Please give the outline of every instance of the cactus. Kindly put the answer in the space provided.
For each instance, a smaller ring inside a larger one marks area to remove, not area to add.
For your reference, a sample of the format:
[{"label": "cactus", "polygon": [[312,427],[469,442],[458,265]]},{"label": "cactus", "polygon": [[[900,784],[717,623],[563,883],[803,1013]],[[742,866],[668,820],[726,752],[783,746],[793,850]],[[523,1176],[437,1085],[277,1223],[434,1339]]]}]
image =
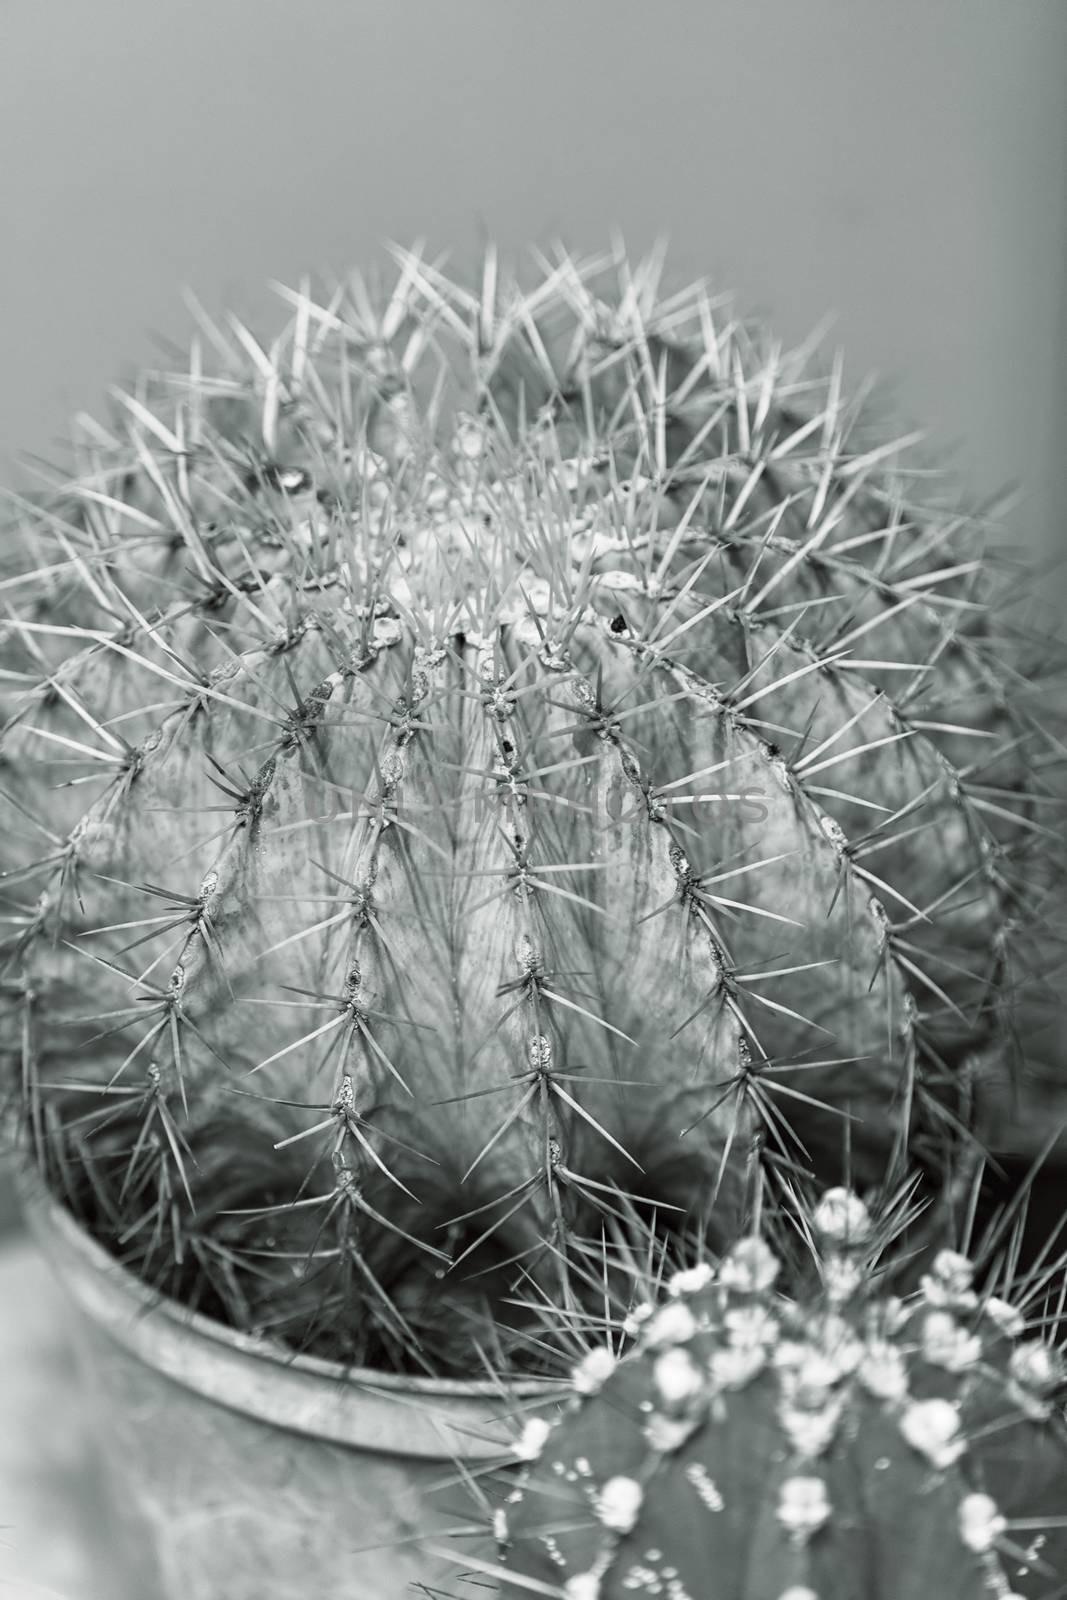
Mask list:
[{"label": "cactus", "polygon": [[533,286],[502,274],[491,249],[476,293],[408,251],[391,286],[353,276],[326,303],[283,289],[293,319],[270,346],[200,311],[187,371],[150,375],[118,400],[111,426],[80,421],[73,471],[17,502],[4,572],[2,788],[5,1036],[15,1117],[54,1190],[115,1253],[163,1290],[239,1325],[344,1359],[469,1371],[471,1321],[519,1269],[557,1287],[561,1257],[622,1195],[730,1238],[743,1218],[752,1172],[880,1175],[937,1163],[958,1141],[986,1060],[1009,1050],[1023,933],[1038,946],[1051,873],[1046,805],[1060,748],[1039,717],[1049,661],[995,614],[1001,564],[985,548],[987,519],[943,502],[842,388],[840,364],[813,376],[809,348],[786,354],[701,287],[662,297],[661,260],[543,258]]},{"label": "cactus", "polygon": [[[1007,1299],[976,1289],[972,1261],[953,1248],[937,1251],[916,1292],[902,1298],[887,1293],[874,1264],[885,1237],[855,1192],[840,1187],[826,1192],[804,1222],[816,1270],[795,1298],[779,1293],[780,1261],[762,1229],[741,1239],[716,1264],[704,1258],[675,1273],[658,1299],[638,1304],[624,1321],[584,1327],[585,1353],[573,1370],[573,1392],[557,1419],[533,1418],[515,1442],[523,1472],[493,1516],[501,1558],[501,1595],[562,1595],[568,1600],[614,1600],[638,1594],[681,1600],[848,1600],[860,1595],[902,1600],[935,1594],[954,1600],[1060,1594],[1067,1563],[1067,1370],[1062,1353]],[[618,1345],[628,1332],[636,1345],[620,1358]]]}]

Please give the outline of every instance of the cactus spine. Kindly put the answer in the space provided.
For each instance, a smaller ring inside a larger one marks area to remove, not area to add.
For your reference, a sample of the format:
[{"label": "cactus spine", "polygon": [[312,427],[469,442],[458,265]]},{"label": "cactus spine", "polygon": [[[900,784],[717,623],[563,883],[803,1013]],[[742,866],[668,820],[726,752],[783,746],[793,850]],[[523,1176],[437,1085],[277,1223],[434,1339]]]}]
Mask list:
[{"label": "cactus spine", "polygon": [[[1008,1040],[1003,1014],[1050,881],[1042,806],[1058,748],[1038,719],[1040,683],[1007,666],[981,520],[941,504],[843,392],[838,364],[824,378],[744,326],[702,287],[663,298],[659,260],[547,260],[532,287],[502,275],[491,250],[475,293],[404,251],[396,281],[380,291],[355,275],[326,304],[285,289],[293,320],[270,346],[202,316],[187,372],[153,375],[120,401],[114,425],[82,424],[75,472],[19,506],[5,584],[3,741],[6,1038],[20,1122],[55,1190],[123,1259],[167,1291],[240,1324],[346,1359],[468,1368],[468,1315],[519,1266],[554,1282],[565,1241],[596,1228],[612,1194],[700,1216],[717,1238],[737,1231],[754,1162],[778,1178],[847,1161],[865,1178],[940,1154],[966,1115],[976,1062]],[[455,1347],[443,1335],[444,1303],[458,1315]]]}]

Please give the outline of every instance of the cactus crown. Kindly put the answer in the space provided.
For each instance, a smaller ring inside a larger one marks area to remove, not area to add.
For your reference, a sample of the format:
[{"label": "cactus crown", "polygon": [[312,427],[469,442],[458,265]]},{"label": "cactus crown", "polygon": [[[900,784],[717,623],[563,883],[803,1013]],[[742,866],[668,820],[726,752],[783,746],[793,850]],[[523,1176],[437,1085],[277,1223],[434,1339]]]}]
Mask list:
[{"label": "cactus crown", "polygon": [[555,1418],[532,1417],[514,1444],[522,1474],[493,1515],[505,1594],[560,1594],[567,1600],[612,1600],[633,1594],[684,1600],[835,1600],[860,1593],[900,1600],[936,1593],[952,1597],[1057,1593],[1067,1560],[1067,1523],[1062,1514],[1067,1473],[1066,1367],[1062,1352],[1007,1299],[976,1289],[973,1262],[954,1248],[938,1251],[915,1292],[898,1299],[878,1284],[877,1259],[887,1236],[854,1191],[830,1189],[803,1218],[815,1268],[796,1297],[781,1293],[781,1262],[762,1230],[739,1240],[718,1263],[703,1258],[670,1276],[661,1294],[582,1332],[587,1351],[573,1369],[572,1396]]},{"label": "cactus crown", "polygon": [[461,1320],[517,1269],[555,1281],[566,1240],[591,1228],[619,1194],[735,1233],[754,1161],[787,1186],[795,1172],[847,1161],[869,1181],[954,1139],[983,1057],[1010,1047],[1003,1003],[1026,975],[1050,884],[1044,806],[1059,748],[1035,715],[1041,677],[988,607],[997,579],[981,519],[942,505],[843,392],[839,362],[824,376],[745,326],[703,287],[661,296],[660,261],[543,259],[533,286],[504,276],[491,250],[476,292],[406,251],[389,287],[352,277],[325,303],[285,289],[293,320],[267,348],[234,319],[224,331],[201,312],[187,372],[153,375],[120,400],[114,428],[81,419],[75,472],[19,507],[7,575],[0,783],[11,810],[4,851],[6,1021],[20,1121],[54,1187],[110,1248],[161,1287],[227,1319],[345,1359],[425,1363],[419,1330],[430,1326],[444,1366],[443,1296]]}]

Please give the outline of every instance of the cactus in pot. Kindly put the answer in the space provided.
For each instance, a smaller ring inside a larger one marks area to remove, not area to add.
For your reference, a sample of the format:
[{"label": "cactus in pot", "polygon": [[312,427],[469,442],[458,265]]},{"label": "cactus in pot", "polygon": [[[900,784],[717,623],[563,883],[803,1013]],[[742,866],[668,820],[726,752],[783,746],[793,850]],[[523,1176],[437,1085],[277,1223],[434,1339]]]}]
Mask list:
[{"label": "cactus in pot", "polygon": [[973,1263],[956,1249],[939,1249],[913,1294],[890,1295],[876,1260],[887,1236],[853,1190],[828,1190],[800,1221],[811,1252],[807,1280],[793,1295],[781,1293],[782,1264],[763,1227],[740,1239],[718,1262],[704,1257],[676,1272],[627,1314],[580,1324],[584,1354],[574,1367],[572,1396],[555,1419],[532,1419],[515,1442],[522,1472],[494,1511],[501,1595],[551,1594],[569,1600],[621,1600],[629,1594],[696,1600],[848,1600],[859,1594],[903,1600],[935,1593],[967,1600],[1059,1595],[1067,1563],[1067,1369],[1061,1349],[1010,1300],[976,1288]]},{"label": "cactus in pot", "polygon": [[940,504],[843,393],[839,365],[819,379],[698,287],[660,297],[659,262],[545,260],[533,285],[504,277],[491,250],[476,293],[405,251],[391,287],[352,278],[325,304],[285,289],[293,320],[270,346],[202,314],[187,372],[155,374],[120,399],[112,427],[82,421],[73,473],[17,506],[4,578],[3,666],[4,1041],[17,1122],[54,1190],[113,1252],[166,1292],[228,1321],[343,1360],[468,1371],[472,1322],[520,1270],[558,1288],[561,1258],[622,1195],[730,1237],[743,1217],[752,1169],[882,1172],[940,1158],[965,1122],[982,1061],[1009,1036],[1017,921],[1038,925],[1051,874],[1044,805],[1059,746],[1042,728],[1040,674],[1009,663],[981,521]]}]

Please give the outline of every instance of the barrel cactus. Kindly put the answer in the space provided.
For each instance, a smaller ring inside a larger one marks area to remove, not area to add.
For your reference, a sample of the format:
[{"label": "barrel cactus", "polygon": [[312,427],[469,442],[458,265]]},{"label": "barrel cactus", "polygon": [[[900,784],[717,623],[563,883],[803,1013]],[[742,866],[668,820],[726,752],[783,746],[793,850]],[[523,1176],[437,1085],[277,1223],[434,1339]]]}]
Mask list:
[{"label": "barrel cactus", "polygon": [[[976,1288],[972,1262],[954,1249],[939,1250],[915,1293],[899,1299],[880,1286],[874,1260],[885,1238],[854,1191],[827,1190],[806,1220],[814,1268],[802,1293],[781,1294],[780,1261],[761,1230],[740,1239],[720,1261],[702,1260],[675,1273],[660,1296],[594,1332],[586,1323],[586,1351],[573,1370],[573,1393],[556,1420],[531,1419],[515,1443],[523,1475],[495,1511],[502,1595],[562,1595],[568,1600],[621,1600],[633,1594],[692,1600],[846,1600],[861,1594],[900,1600],[936,1594],[959,1600],[1059,1595],[1067,1566],[1067,1383],[1063,1354],[1010,1300]],[[636,1341],[620,1360],[619,1344],[629,1333]]]},{"label": "barrel cactus", "polygon": [[941,502],[928,477],[843,389],[840,364],[812,373],[812,350],[787,353],[702,287],[661,295],[660,260],[542,258],[533,281],[504,273],[490,249],[476,290],[403,251],[394,280],[350,278],[325,302],[285,288],[292,319],[269,346],[200,310],[187,370],[146,375],[105,424],[79,418],[72,467],[14,503],[3,576],[4,1010],[10,1105],[51,1186],[113,1252],[165,1291],[240,1325],[343,1359],[469,1370],[471,1318],[520,1271],[556,1286],[569,1239],[585,1235],[622,1194],[664,1216],[697,1214],[716,1237],[736,1233],[754,1165],[786,1187],[797,1172],[881,1174],[936,1164],[965,1133],[985,1063],[1011,1055],[1010,1007],[1052,883],[1046,810],[1060,746],[1040,714],[1047,654],[991,608],[1002,575],[982,517]]}]

